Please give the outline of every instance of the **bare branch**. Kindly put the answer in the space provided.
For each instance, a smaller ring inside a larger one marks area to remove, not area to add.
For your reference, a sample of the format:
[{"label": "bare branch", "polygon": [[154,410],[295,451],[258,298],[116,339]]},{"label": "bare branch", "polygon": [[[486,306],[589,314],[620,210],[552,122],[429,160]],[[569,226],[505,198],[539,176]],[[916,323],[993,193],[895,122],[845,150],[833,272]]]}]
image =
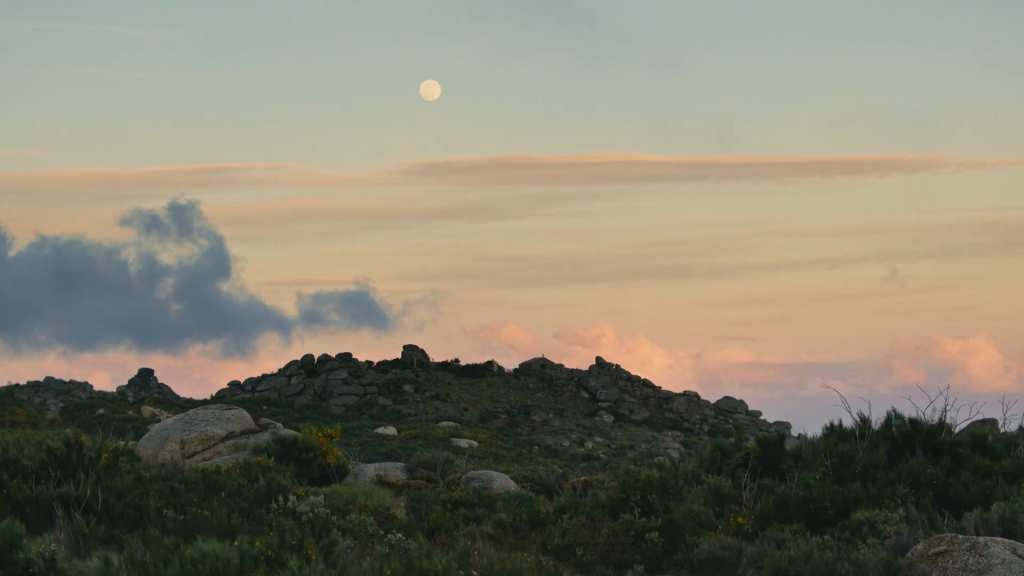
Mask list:
[{"label": "bare branch", "polygon": [[1007,403],[1005,391],[1000,400],[1001,411],[1000,428],[1003,432],[1010,432],[1014,421],[1020,422],[1019,418],[1010,414],[1010,412],[1017,403],[1019,399],[1014,399],[1012,403]]}]

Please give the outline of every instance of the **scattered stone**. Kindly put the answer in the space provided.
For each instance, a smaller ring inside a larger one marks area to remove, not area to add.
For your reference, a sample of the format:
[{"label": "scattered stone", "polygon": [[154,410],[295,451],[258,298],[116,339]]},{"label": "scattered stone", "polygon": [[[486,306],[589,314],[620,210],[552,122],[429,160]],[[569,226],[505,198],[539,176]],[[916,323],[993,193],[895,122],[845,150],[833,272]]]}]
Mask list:
[{"label": "scattered stone", "polygon": [[275,429],[279,430],[284,429],[283,425],[275,421],[266,418],[262,418],[254,417],[254,421],[261,429],[266,430],[271,430]]},{"label": "scattered stone", "polygon": [[676,442],[672,441],[667,442],[663,443],[661,450],[670,457],[674,459],[680,459],[684,451],[683,446]]},{"label": "scattered stone", "polygon": [[391,399],[381,396],[376,396],[376,401],[378,405],[383,406],[389,406],[393,405],[393,401]]},{"label": "scattered stone", "polygon": [[385,426],[374,429],[374,433],[383,435],[394,436],[399,435],[395,427],[389,426]]},{"label": "scattered stone", "polygon": [[437,425],[439,427],[456,427],[460,425],[456,423],[449,421],[438,422]]},{"label": "scattered stone", "polygon": [[298,363],[298,367],[301,369],[308,368],[314,366],[316,361],[316,357],[311,353],[307,353],[301,357]]},{"label": "scattered stone", "polygon": [[380,479],[393,482],[403,482],[409,479],[409,474],[406,465],[400,462],[386,462],[378,463],[362,464],[353,468],[344,479],[343,483],[364,483],[369,484],[374,483]]},{"label": "scattered stone", "polygon": [[98,409],[94,414],[94,416],[99,416],[104,414],[105,413],[105,409],[101,408],[102,409]]},{"label": "scattered stone", "polygon": [[169,416],[169,414],[161,409],[152,407],[147,405],[143,405],[140,409],[140,415],[145,418],[151,418],[155,417],[160,419],[162,421],[166,420]]},{"label": "scattered stone", "polygon": [[239,380],[232,380],[226,385],[229,387],[234,387],[241,386],[242,382]]},{"label": "scattered stone", "polygon": [[463,488],[472,489],[480,489],[485,490],[491,493],[500,493],[518,490],[518,487],[512,479],[506,475],[498,472],[481,470],[470,472],[463,476],[460,483]]},{"label": "scattered stone", "polygon": [[611,425],[615,420],[614,416],[602,410],[600,411],[595,419],[601,422]]},{"label": "scattered stone", "polygon": [[402,387],[403,392],[413,394],[411,393],[415,393],[415,386],[411,384],[404,384]]},{"label": "scattered stone", "polygon": [[470,439],[460,438],[451,438],[450,442],[453,446],[470,449],[474,449],[479,447],[479,443],[475,441]]}]

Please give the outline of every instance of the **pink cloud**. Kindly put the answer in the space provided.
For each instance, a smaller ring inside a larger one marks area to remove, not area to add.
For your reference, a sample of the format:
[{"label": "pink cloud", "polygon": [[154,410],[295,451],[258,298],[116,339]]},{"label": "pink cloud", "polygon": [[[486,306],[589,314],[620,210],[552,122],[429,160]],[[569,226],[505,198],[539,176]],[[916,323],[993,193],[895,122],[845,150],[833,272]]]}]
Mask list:
[{"label": "pink cloud", "polygon": [[951,385],[956,392],[967,394],[1024,394],[1024,354],[1013,353],[985,333],[966,337],[938,336],[918,341],[897,340],[876,356],[853,358],[798,355],[781,358],[736,345],[698,349],[672,348],[641,334],[623,334],[606,322],[580,327],[562,327],[544,338],[516,322],[508,321],[432,335],[390,335],[379,337],[324,336],[284,347],[267,340],[253,358],[225,360],[197,347],[181,355],[138,354],[127,351],[67,356],[54,353],[27,357],[0,357],[2,381],[24,382],[48,375],[66,379],[87,380],[100,389],[111,390],[127,381],[141,365],[154,368],[158,376],[182,395],[205,398],[230,381],[272,371],[307,352],[311,353],[350,351],[360,358],[378,360],[397,357],[403,343],[416,342],[438,359],[460,356],[464,362],[477,362],[493,358],[509,368],[540,354],[569,367],[586,369],[599,355],[670,390],[696,390],[711,401],[726,395],[755,399],[819,397],[832,395],[821,388],[821,382],[835,386],[852,400],[861,395],[900,397],[919,384],[926,389]]},{"label": "pink cloud", "polygon": [[514,322],[482,326],[467,332],[476,338],[478,352],[492,355],[507,365],[515,366],[524,359],[542,354],[569,367],[586,368],[599,355],[653,381],[666,389],[677,390],[690,389],[709,394],[788,395],[821,394],[821,383],[827,383],[847,392],[891,393],[895,389],[915,384],[943,387],[947,384],[965,393],[1024,392],[1024,357],[1010,353],[987,335],[980,334],[966,338],[939,336],[916,343],[898,339],[885,351],[871,358],[843,358],[832,355],[812,356],[800,354],[782,358],[734,345],[702,349],[672,349],[641,335],[621,335],[608,323],[600,323],[580,328],[559,328],[548,338],[541,338]]},{"label": "pink cloud", "polygon": [[946,336],[934,338],[927,346],[927,351],[935,361],[954,370],[951,380],[952,384],[968,388],[980,392],[995,392],[1020,386],[1024,380],[1024,359],[1010,354],[986,334],[976,334],[966,338],[958,338]]}]

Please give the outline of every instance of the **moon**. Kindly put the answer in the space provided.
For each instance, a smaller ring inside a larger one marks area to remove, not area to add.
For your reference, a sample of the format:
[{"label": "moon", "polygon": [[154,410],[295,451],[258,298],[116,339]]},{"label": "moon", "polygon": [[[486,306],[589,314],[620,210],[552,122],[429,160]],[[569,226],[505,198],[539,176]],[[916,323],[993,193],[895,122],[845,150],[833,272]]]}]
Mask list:
[{"label": "moon", "polygon": [[436,80],[428,79],[421,83],[419,88],[419,92],[422,98],[427,101],[435,101],[441,96],[441,89],[440,85]]}]

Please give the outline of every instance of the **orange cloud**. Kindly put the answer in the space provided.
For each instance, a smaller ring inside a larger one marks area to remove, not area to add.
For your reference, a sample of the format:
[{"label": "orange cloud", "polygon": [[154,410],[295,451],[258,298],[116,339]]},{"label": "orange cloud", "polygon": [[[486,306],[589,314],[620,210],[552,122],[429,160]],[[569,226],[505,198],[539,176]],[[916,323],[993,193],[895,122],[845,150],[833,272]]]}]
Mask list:
[{"label": "orange cloud", "polygon": [[939,155],[761,156],[681,157],[634,154],[573,154],[569,155],[517,155],[420,161],[362,173],[350,173],[332,170],[313,170],[302,164],[276,163],[254,164],[215,164],[135,169],[103,169],[0,172],[0,191],[114,190],[133,189],[206,189],[265,186],[301,188],[332,188],[364,184],[411,184],[436,183],[459,185],[585,185],[758,181],[928,174],[936,174],[1022,165],[1022,160],[979,159],[957,158]]}]

